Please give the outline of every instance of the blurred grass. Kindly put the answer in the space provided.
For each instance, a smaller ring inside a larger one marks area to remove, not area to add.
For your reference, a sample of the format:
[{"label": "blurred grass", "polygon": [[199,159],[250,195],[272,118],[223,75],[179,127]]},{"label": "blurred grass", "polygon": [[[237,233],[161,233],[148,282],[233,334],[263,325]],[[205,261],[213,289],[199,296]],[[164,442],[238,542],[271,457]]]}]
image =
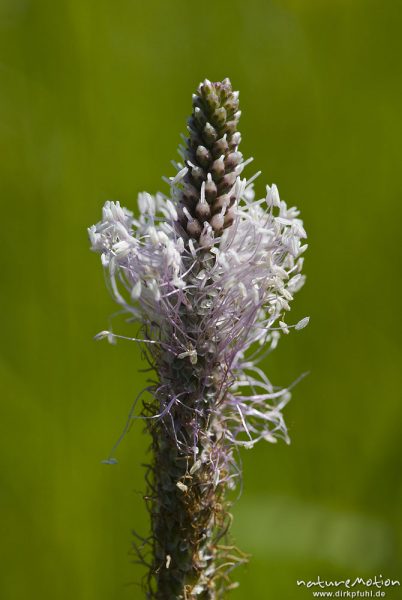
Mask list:
[{"label": "blurred grass", "polygon": [[400,176],[402,11],[399,2],[366,0],[262,0],[191,3],[177,0],[148,2],[91,0],[0,0],[0,111],[2,242],[1,449],[2,528],[0,597],[5,600],[142,598],[142,592],[132,584],[141,575],[128,556],[131,528],[146,530],[146,517],[141,497],[142,469],[147,443],[136,424],[118,451],[119,466],[100,465],[120,432],[134,397],[144,380],[137,348],[123,343],[113,347],[92,341],[114,308],[104,288],[99,260],[89,252],[85,228],[99,219],[103,200],[116,199],[133,208],[138,191],[162,189],[161,174],[172,174],[170,165],[190,108],[191,93],[202,78],[220,79],[228,75],[241,91],[243,152],[255,156],[255,168],[264,170],[256,189],[262,193],[266,182],[276,182],[284,199],[301,207],[311,244],[306,263],[308,283],[295,302],[293,320],[311,314],[310,328],[287,338],[265,366],[275,383],[286,384],[308,369],[312,374],[298,386],[286,413],[293,445],[262,446],[244,454],[245,492],[234,510],[237,544],[255,556],[249,566],[238,573],[241,585],[232,598],[280,599],[311,597],[296,587],[296,578],[382,575],[401,579],[402,490],[400,264],[401,180]]}]

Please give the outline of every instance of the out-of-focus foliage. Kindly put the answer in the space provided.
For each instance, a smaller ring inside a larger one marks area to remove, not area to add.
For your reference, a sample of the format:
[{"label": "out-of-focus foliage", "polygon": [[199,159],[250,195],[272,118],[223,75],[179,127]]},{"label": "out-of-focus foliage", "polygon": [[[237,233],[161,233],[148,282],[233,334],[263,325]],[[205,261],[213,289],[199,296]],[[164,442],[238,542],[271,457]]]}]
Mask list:
[{"label": "out-of-focus foliage", "polygon": [[400,77],[402,10],[394,0],[262,0],[191,3],[182,1],[2,0],[0,6],[1,274],[1,514],[2,528],[0,597],[5,600],[123,600],[144,597],[136,583],[142,572],[130,562],[131,528],[145,533],[147,524],[142,495],[147,442],[137,421],[118,450],[119,465],[101,465],[122,429],[133,400],[148,377],[135,344],[93,342],[92,335],[105,328],[114,307],[105,290],[99,260],[89,252],[85,228],[98,220],[105,199],[116,199],[133,208],[139,191],[167,189],[160,176],[174,172],[170,164],[191,107],[191,93],[204,76],[216,81],[228,75],[241,93],[243,152],[255,156],[254,168],[264,170],[256,188],[262,195],[265,183],[276,182],[284,199],[301,207],[311,246],[306,258],[307,284],[294,303],[293,322],[310,313],[310,327],[285,339],[264,366],[273,381],[284,386],[308,369],[311,375],[298,385],[286,413],[293,445],[263,445],[244,455],[245,491],[234,509],[237,545],[254,555],[249,566],[238,572],[241,585],[232,598],[281,600],[312,597],[296,587],[296,579],[381,575],[401,578],[401,419],[400,229],[402,185],[399,171],[402,88]]}]

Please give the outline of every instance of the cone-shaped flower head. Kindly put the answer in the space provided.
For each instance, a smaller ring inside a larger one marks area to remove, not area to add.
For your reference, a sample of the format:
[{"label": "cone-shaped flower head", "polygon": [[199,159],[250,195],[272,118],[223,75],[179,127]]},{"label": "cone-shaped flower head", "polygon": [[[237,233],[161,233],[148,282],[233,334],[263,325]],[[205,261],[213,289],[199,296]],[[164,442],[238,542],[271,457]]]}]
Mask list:
[{"label": "cone-shaped flower head", "polygon": [[207,80],[199,86],[197,94],[193,95],[193,113],[188,123],[189,136],[184,155],[187,172],[183,179],[183,190],[178,203],[182,222],[189,236],[199,240],[206,223],[210,224],[213,234],[220,235],[222,231],[233,223],[234,217],[233,207],[236,201],[235,183],[242,169],[242,155],[237,151],[241,139],[237,127],[240,116],[238,93],[233,91],[229,80],[225,79],[222,83],[212,83]]},{"label": "cone-shaped flower head", "polygon": [[[229,524],[225,491],[235,485],[240,473],[233,450],[237,446],[251,447],[261,439],[274,442],[278,436],[289,440],[281,410],[290,397],[289,388],[275,388],[257,363],[261,357],[276,347],[280,335],[290,333],[285,317],[295,292],[305,283],[302,273],[305,232],[297,211],[281,201],[276,186],[267,186],[265,198],[254,200],[253,181],[240,178],[246,162],[239,152],[240,135],[237,128],[239,118],[238,93],[233,91],[229,79],[219,83],[203,82],[193,97],[193,112],[188,124],[189,136],[181,150],[183,164],[177,164],[177,174],[169,179],[170,195],[140,193],[138,218],[117,203],[107,202],[104,208],[102,221],[89,229],[93,250],[100,253],[109,288],[116,302],[141,324],[149,361],[156,371],[158,382],[148,389],[143,414],[148,420],[154,458],[148,480],[150,486],[152,531],[152,562],[149,598],[219,598],[228,589],[227,575],[233,564],[233,555],[229,562],[219,541]],[[299,330],[307,324],[307,317],[292,327]],[[102,332],[112,339],[117,336],[110,332]]]}]

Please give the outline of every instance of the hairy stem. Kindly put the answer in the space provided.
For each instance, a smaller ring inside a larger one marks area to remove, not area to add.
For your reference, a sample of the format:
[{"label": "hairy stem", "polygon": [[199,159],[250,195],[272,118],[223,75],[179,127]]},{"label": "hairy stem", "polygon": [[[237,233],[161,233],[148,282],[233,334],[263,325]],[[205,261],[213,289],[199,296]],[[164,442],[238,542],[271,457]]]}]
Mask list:
[{"label": "hairy stem", "polygon": [[[214,387],[204,388],[206,364],[202,359],[194,365],[175,360],[170,363],[169,375],[165,370],[164,380],[169,382],[165,389],[166,398],[159,398],[159,405],[164,405],[171,396],[180,397],[180,404],[172,409],[169,415],[155,423],[150,423],[154,461],[152,467],[151,511],[154,557],[153,572],[156,585],[151,597],[159,599],[201,598],[212,600],[221,597],[222,588],[219,567],[223,558],[218,547],[218,542],[227,529],[230,518],[225,497],[225,469],[220,469],[224,452],[224,437],[214,413],[214,406],[220,395]],[[149,408],[155,415],[155,406]]]}]

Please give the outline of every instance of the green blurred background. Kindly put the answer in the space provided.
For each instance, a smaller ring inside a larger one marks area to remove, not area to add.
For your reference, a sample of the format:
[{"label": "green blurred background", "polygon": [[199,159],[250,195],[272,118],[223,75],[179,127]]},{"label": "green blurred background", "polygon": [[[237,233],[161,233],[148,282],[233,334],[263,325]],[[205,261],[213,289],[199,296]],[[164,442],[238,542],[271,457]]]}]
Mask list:
[{"label": "green blurred background", "polygon": [[[296,388],[286,414],[293,445],[263,445],[243,454],[245,490],[234,510],[237,545],[254,555],[249,565],[237,572],[241,585],[232,598],[293,600],[313,597],[310,592],[296,588],[296,579],[364,577],[379,575],[402,579],[401,296],[401,109],[402,5],[394,0],[232,0],[196,2],[152,0],[0,0],[1,275],[1,513],[0,600],[125,600],[144,597],[136,585],[142,571],[130,563],[131,528],[147,531],[147,518],[141,497],[147,441],[138,422],[118,450],[118,466],[101,465],[123,427],[134,396],[145,381],[136,345],[95,343],[92,335],[108,326],[108,315],[115,309],[105,290],[99,259],[88,251],[86,227],[99,220],[103,201],[114,198],[134,208],[138,191],[167,190],[160,176],[170,174],[196,85],[204,76],[214,80],[229,76],[241,93],[243,153],[255,156],[254,169],[264,171],[256,187],[262,195],[265,183],[276,182],[284,199],[301,207],[311,245],[306,260],[307,283],[294,304],[291,322],[311,314],[310,327],[285,339],[264,367],[276,384],[286,385],[307,369],[312,373]],[[385,597],[401,598],[400,588]]]}]

